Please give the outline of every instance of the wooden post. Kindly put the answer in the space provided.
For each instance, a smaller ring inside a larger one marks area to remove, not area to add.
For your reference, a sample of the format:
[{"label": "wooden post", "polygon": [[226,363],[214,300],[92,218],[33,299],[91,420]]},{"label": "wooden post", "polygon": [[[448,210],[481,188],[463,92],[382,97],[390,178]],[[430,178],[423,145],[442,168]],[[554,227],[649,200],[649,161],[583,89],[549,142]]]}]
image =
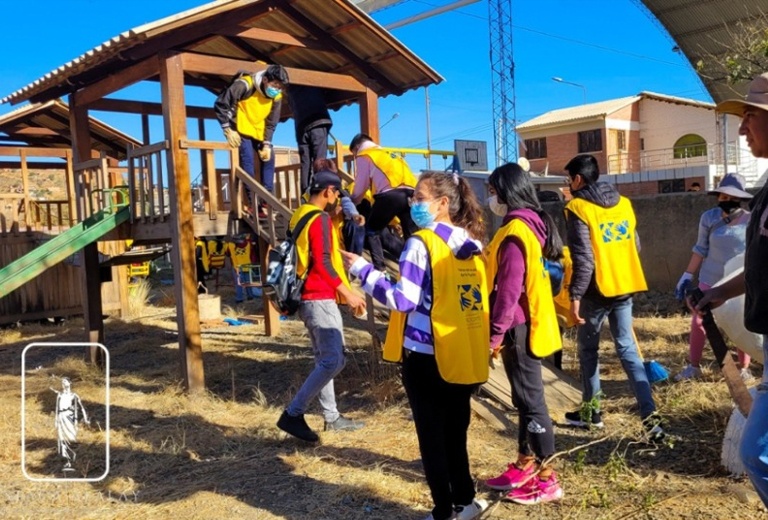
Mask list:
[{"label": "wooden post", "polygon": [[361,131],[371,137],[374,142],[379,143],[380,135],[378,111],[378,97],[377,93],[369,88],[366,92],[359,97],[361,125]]},{"label": "wooden post", "polygon": [[163,53],[160,58],[160,72],[165,138],[170,145],[167,155],[172,231],[172,258],[177,308],[177,319],[183,383],[188,392],[198,392],[204,390],[204,376],[198,302],[192,203],[191,184],[188,151],[180,147],[180,141],[187,139],[183,68],[179,55]]},{"label": "wooden post", "polygon": [[[99,255],[96,241],[83,248],[81,265],[83,284],[83,299],[85,326],[88,342],[104,344],[104,327],[102,315],[102,303],[101,286],[99,274]],[[80,106],[78,102],[78,92],[70,94],[69,106],[70,130],[72,138],[74,162],[81,162],[89,159],[91,155],[90,123],[87,108]],[[102,350],[98,347],[90,347],[86,355],[87,361],[102,366],[104,361]],[[89,196],[85,190],[81,190],[77,195],[79,199],[78,208],[84,208],[88,206],[83,199]],[[80,219],[84,220],[88,215],[77,214]]]},{"label": "wooden post", "polygon": [[25,217],[25,224],[27,233],[31,230],[32,223],[31,214],[30,216],[31,209],[29,187],[29,175],[26,151],[22,149],[20,152],[20,159],[22,174],[23,197],[24,196],[23,202]]},{"label": "wooden post", "polygon": [[69,211],[69,227],[73,226],[75,222],[79,222],[80,217],[77,213],[77,204],[75,198],[75,182],[73,164],[73,153],[71,150],[67,150],[65,155],[66,161],[66,182],[67,196]]},{"label": "wooden post", "polygon": [[[280,314],[269,299],[262,290],[262,296],[264,313],[265,327],[265,334],[270,337],[279,335],[280,331]],[[260,263],[260,272],[263,281],[266,278],[268,265],[268,253],[270,245],[266,240],[259,236],[257,238],[258,242]]]}]

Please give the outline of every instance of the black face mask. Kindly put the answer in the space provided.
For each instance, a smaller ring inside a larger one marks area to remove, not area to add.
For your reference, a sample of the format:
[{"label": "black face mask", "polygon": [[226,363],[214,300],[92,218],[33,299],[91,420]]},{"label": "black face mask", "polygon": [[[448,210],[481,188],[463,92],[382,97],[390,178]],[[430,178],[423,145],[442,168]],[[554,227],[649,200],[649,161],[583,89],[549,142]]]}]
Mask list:
[{"label": "black face mask", "polygon": [[718,206],[724,213],[729,214],[740,207],[740,201],[726,200],[728,201],[722,201],[718,202]]},{"label": "black face mask", "polygon": [[340,200],[337,196],[335,203],[327,203],[324,209],[325,211],[326,212],[331,213],[338,207]]}]

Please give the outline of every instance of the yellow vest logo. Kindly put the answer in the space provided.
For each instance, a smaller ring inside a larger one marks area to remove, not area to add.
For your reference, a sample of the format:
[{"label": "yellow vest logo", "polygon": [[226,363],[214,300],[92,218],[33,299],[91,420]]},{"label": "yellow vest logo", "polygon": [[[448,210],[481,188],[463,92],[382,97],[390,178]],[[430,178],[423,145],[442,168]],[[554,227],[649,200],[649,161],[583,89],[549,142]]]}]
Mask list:
[{"label": "yellow vest logo", "polygon": [[473,285],[469,284],[458,285],[458,287],[460,298],[460,304],[462,311],[483,311],[482,295],[479,284]]},{"label": "yellow vest logo", "polygon": [[600,228],[602,235],[602,239],[604,243],[616,242],[619,241],[631,239],[629,222],[626,219],[619,222],[612,222],[600,223]]}]

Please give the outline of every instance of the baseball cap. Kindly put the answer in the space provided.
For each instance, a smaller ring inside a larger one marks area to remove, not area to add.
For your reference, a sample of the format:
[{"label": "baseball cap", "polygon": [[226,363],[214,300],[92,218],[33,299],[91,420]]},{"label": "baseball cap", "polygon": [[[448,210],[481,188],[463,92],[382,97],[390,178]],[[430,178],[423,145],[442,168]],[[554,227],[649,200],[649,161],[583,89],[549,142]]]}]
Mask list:
[{"label": "baseball cap", "polygon": [[717,188],[708,192],[711,195],[721,193],[734,197],[742,199],[750,199],[754,196],[744,190],[745,179],[742,175],[734,173],[730,173],[725,175]]},{"label": "baseball cap", "polygon": [[310,190],[321,190],[331,186],[341,191],[341,180],[336,173],[326,170],[321,170],[313,174]]},{"label": "baseball cap", "polygon": [[734,99],[724,101],[718,104],[716,108],[718,112],[743,116],[744,109],[748,106],[755,107],[759,109],[768,111],[768,73],[764,73],[752,80],[749,86],[748,92],[744,100]]}]

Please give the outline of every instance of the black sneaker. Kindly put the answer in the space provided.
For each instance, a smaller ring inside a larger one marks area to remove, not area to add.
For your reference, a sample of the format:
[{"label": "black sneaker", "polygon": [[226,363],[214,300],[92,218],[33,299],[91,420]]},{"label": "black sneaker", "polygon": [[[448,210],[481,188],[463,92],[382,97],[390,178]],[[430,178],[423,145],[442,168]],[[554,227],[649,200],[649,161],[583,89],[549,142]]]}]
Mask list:
[{"label": "black sneaker", "polygon": [[662,428],[663,420],[659,414],[654,411],[652,414],[642,420],[643,426],[647,434],[649,440],[656,442],[664,440],[666,434]]},{"label": "black sneaker", "polygon": [[360,421],[350,420],[340,415],[335,421],[331,422],[325,422],[324,431],[352,431],[360,429],[364,426],[364,422]]},{"label": "black sneaker", "polygon": [[317,442],[319,439],[318,435],[307,425],[303,415],[297,416],[296,417],[289,415],[287,411],[284,411],[277,422],[277,427],[286,432],[302,440],[309,442]]},{"label": "black sneaker", "polygon": [[589,429],[593,428],[597,429],[601,429],[605,426],[602,420],[601,412],[597,411],[593,411],[588,414],[582,413],[582,410],[578,410],[573,412],[566,412],[565,415],[566,424],[577,427]]}]

